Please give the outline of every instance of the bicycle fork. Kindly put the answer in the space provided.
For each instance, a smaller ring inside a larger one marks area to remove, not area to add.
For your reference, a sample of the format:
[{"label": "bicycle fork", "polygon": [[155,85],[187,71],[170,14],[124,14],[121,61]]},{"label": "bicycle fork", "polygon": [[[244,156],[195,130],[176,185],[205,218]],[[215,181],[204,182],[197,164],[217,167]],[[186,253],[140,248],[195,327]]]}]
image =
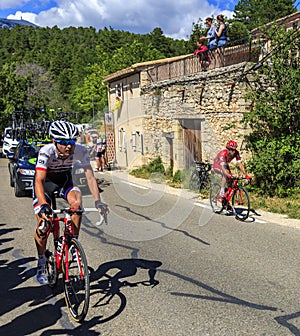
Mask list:
[{"label": "bicycle fork", "polygon": [[243,194],[241,190],[239,188],[236,192],[236,204],[239,205],[244,205],[245,203],[243,196]]}]

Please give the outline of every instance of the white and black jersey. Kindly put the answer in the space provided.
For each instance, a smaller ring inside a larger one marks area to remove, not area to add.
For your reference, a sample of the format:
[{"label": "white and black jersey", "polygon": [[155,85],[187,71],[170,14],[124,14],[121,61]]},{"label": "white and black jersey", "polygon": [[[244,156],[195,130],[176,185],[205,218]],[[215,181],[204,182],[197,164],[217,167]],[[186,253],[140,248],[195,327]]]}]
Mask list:
[{"label": "white and black jersey", "polygon": [[90,160],[89,153],[88,149],[84,146],[79,144],[75,144],[75,148],[74,153],[66,158],[61,157],[57,152],[54,144],[48,144],[40,149],[36,165],[36,170],[42,170],[48,173],[57,173],[66,172],[71,170],[73,165],[77,161],[81,161],[81,166],[85,167],[90,167]]}]

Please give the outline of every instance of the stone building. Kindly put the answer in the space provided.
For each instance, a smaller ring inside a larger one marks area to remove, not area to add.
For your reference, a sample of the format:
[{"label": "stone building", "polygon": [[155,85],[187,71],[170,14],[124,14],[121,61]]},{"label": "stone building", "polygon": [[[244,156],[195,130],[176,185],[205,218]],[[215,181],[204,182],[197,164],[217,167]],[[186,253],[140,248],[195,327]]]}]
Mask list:
[{"label": "stone building", "polygon": [[[155,158],[161,157],[166,168],[172,166],[174,171],[190,168],[194,160],[212,162],[215,155],[225,144],[228,139],[235,139],[239,144],[239,149],[244,157],[248,155],[244,136],[249,130],[245,129],[241,123],[242,116],[251,108],[251,102],[244,99],[246,89],[253,88],[251,70],[261,57],[261,45],[266,46],[266,42],[259,39],[258,31],[254,30],[255,38],[252,43],[218,50],[212,56],[212,62],[206,72],[202,70],[198,57],[194,55],[187,55],[135,64],[125,69],[105,77],[102,81],[107,85],[110,116],[114,135],[114,140],[112,146],[114,150],[114,164],[119,167],[130,169],[137,168]],[[290,22],[299,25],[300,19],[298,12],[286,18],[285,23]]]}]

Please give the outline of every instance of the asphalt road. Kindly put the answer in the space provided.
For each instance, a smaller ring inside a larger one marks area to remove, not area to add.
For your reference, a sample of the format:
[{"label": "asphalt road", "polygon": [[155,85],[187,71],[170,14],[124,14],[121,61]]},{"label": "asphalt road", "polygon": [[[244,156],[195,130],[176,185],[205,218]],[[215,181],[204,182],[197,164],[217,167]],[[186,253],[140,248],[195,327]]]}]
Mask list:
[{"label": "asphalt road", "polygon": [[[36,254],[33,238],[35,223],[30,197],[16,198],[9,183],[6,159],[0,159],[0,244],[0,335],[74,335],[187,336],[192,335],[207,336],[263,335],[270,336],[300,335],[300,283],[299,279],[300,231],[296,228],[258,221],[240,222],[231,217],[212,214],[209,208],[194,205],[194,198],[182,191],[177,195],[168,193],[166,186],[153,184],[148,187],[129,181],[124,174],[117,172],[98,175],[113,183],[103,188],[102,199],[110,205],[109,224],[99,226],[97,213],[87,212],[84,217],[80,238],[86,252],[91,270],[91,302],[86,321],[78,325],[69,318],[65,305],[61,283],[53,290],[35,283]],[[84,206],[88,209],[94,206],[90,195],[84,195]],[[108,288],[109,277],[114,285]],[[159,283],[153,285],[153,278]]]}]

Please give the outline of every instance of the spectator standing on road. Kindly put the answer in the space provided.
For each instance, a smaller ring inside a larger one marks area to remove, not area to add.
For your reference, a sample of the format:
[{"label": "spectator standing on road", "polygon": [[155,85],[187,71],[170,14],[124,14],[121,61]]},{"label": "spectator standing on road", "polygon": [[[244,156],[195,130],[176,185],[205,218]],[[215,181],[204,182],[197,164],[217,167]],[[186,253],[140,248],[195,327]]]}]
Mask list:
[{"label": "spectator standing on road", "polygon": [[98,172],[103,172],[104,168],[106,165],[105,155],[106,151],[106,144],[105,135],[98,135],[96,142],[94,145],[94,146],[96,153],[96,163],[97,167],[95,171]]}]

